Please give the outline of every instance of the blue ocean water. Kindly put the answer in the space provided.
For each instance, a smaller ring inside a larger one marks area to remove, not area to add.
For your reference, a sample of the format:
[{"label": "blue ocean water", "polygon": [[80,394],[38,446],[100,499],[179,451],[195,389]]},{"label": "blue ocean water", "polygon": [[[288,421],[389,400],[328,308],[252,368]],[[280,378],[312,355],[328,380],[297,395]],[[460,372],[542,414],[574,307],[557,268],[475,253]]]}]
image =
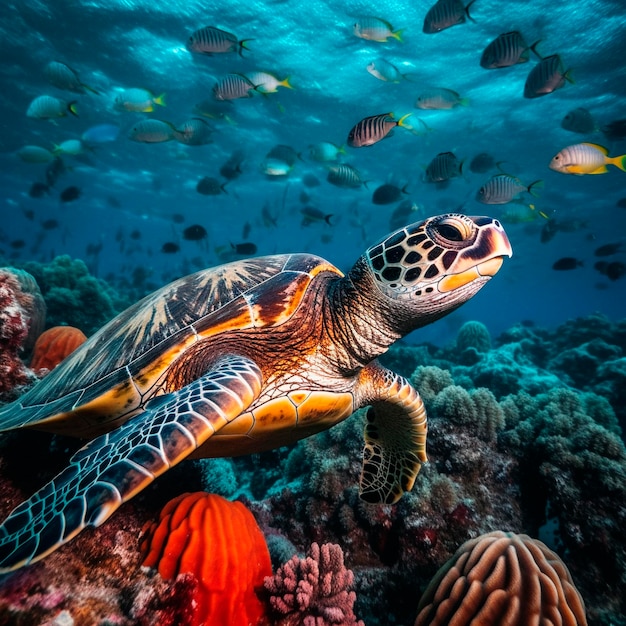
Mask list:
[{"label": "blue ocean water", "polygon": [[[598,311],[617,321],[625,315],[624,277],[612,281],[593,266],[599,261],[626,263],[626,209],[616,204],[626,196],[626,174],[611,165],[604,175],[568,176],[548,169],[551,158],[566,146],[586,141],[604,145],[612,156],[626,153],[626,142],[595,131],[583,134],[563,129],[560,122],[569,111],[584,106],[599,127],[624,117],[624,35],[626,7],[621,0],[574,2],[477,0],[470,9],[472,19],[434,35],[421,32],[429,2],[215,2],[148,0],[22,0],[3,3],[0,13],[3,34],[0,40],[0,178],[1,196],[0,255],[5,262],[33,260],[45,263],[61,253],[86,260],[92,273],[115,284],[141,267],[155,287],[194,270],[234,258],[232,244],[253,242],[259,255],[302,250],[322,255],[344,270],[372,243],[390,231],[390,219],[398,203],[374,205],[372,192],[387,181],[407,190],[408,222],[449,211],[498,216],[506,227],[515,253],[492,282],[459,312],[414,337],[444,343],[467,318],[485,322],[494,334],[526,319],[551,328],[568,319]],[[528,62],[501,69],[484,70],[479,63],[483,49],[500,34],[516,30],[544,56],[559,54],[572,82],[542,97],[523,98],[525,78],[540,59],[530,52]],[[328,165],[310,158],[310,146],[324,140],[345,147],[349,130],[363,117],[390,112],[398,119],[407,113],[415,132],[402,128],[369,148],[345,148],[339,159],[356,167],[368,184],[357,189],[338,188],[327,181]],[[48,163],[23,162],[17,155],[22,146],[33,145],[50,150],[102,123],[120,127],[115,140],[91,142],[80,155],[61,154],[65,170],[40,197],[32,197],[32,183],[45,182]],[[525,185],[543,179],[537,198],[522,192],[520,204],[486,205],[476,201],[476,192],[497,169],[475,173],[468,164],[482,152]],[[131,129],[146,118],[158,118],[176,126],[200,116],[213,128],[210,144],[193,146],[174,141],[141,144],[128,138]],[[294,86],[215,106],[212,87],[228,73],[249,75],[255,71],[269,72]],[[241,54],[193,54],[184,45],[194,31],[210,24],[247,40]],[[426,167],[437,154],[450,151],[464,162],[463,174],[443,186],[424,181]],[[67,64],[95,91],[76,94],[51,85],[43,70],[51,60]],[[76,102],[76,112],[51,121],[26,116],[29,104],[41,94]],[[197,193],[196,183],[205,176],[226,182],[219,170],[235,151],[242,151],[241,174],[216,196]],[[449,110],[421,110],[414,107],[417,97],[432,86],[455,90],[467,103]],[[388,21],[402,37],[379,42],[356,37],[353,24],[371,15]],[[146,89],[166,102],[149,112],[120,111],[115,99],[131,88]],[[269,176],[263,170],[266,154],[277,144],[290,146],[299,156],[286,176]],[[384,60],[406,76],[397,82],[381,81],[365,69]],[[183,229],[201,224],[209,236],[199,241],[184,240]],[[307,224],[300,210],[310,206],[333,218]],[[564,256],[576,259],[573,270],[555,270],[552,265]],[[610,257],[596,257],[593,251],[606,244],[621,244]],[[74,185],[81,197],[63,203],[59,194]],[[172,254],[161,252],[165,242],[181,247]],[[542,233],[554,226],[551,239],[542,242]]]}]

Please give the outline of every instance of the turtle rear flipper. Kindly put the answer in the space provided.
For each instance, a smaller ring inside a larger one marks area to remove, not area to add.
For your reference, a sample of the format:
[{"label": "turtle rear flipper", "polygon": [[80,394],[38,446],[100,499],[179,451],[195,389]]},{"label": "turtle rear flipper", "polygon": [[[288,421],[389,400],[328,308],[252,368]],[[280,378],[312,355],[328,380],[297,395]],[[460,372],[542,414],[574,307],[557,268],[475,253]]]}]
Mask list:
[{"label": "turtle rear flipper", "polygon": [[383,391],[368,410],[360,485],[360,496],[365,502],[391,504],[397,502],[404,492],[410,491],[421,468],[421,464],[427,462],[425,447],[427,432],[427,417],[422,399],[413,386],[404,378],[377,365],[373,368],[374,379],[380,384]]},{"label": "turtle rear flipper", "polygon": [[261,372],[255,363],[242,357],[228,357],[221,360],[209,373],[177,391],[156,398],[146,403],[144,412],[128,421],[116,430],[95,439],[81,449],[71,458],[69,466],[30,498],[15,509],[0,527],[0,573],[13,570],[41,559],[68,541],[87,526],[99,526],[124,502],[131,498],[160,475],[184,459],[215,433],[242,413],[258,396],[262,385]]}]

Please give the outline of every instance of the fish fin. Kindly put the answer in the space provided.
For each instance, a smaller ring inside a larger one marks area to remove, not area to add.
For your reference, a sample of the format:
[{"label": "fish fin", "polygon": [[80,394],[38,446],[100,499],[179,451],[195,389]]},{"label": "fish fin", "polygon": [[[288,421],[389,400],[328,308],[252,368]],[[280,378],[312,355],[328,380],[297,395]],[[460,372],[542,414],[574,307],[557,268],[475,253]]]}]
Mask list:
[{"label": "fish fin", "polygon": [[459,99],[459,105],[464,106],[468,106],[470,102],[470,99],[466,97]]},{"label": "fish fin", "polygon": [[78,117],[77,106],[77,102],[78,101],[74,100],[70,102],[69,102],[67,106],[67,109],[73,116]]},{"label": "fish fin", "polygon": [[290,78],[288,75],[284,80],[278,83],[278,84],[282,86],[290,89],[294,89],[293,85],[290,82]]},{"label": "fish fin", "polygon": [[404,119],[405,120],[410,116],[413,114],[410,112],[401,117],[397,122],[398,127],[399,126],[402,126],[408,128],[412,128],[404,123]]},{"label": "fish fin", "polygon": [[464,11],[468,19],[473,22],[477,22],[476,21],[470,14],[469,10],[476,0],[471,0],[467,6],[465,6]]},{"label": "fish fin", "polygon": [[408,188],[409,183],[407,183],[402,187],[401,192],[402,194],[409,195],[410,193],[411,192],[407,191],[407,186]]},{"label": "fish fin", "polygon": [[162,93],[157,97],[153,99],[153,102],[161,106],[166,106],[165,99],[165,93]]},{"label": "fish fin", "polygon": [[337,152],[343,155],[346,155],[347,153],[345,144],[343,144],[337,148]]},{"label": "fish fin", "polygon": [[535,191],[535,187],[539,189],[544,187],[544,181],[540,179],[535,181],[530,184],[527,188],[528,193],[529,193],[535,197],[538,197],[538,195]]},{"label": "fish fin", "polygon": [[229,193],[228,192],[226,189],[226,185],[227,185],[229,181],[226,181],[220,185],[221,190],[225,193]]},{"label": "fish fin", "polygon": [[324,216],[324,220],[329,226],[333,226],[334,225],[331,221],[331,219],[333,216],[333,214],[327,214]]},{"label": "fish fin", "polygon": [[399,42],[404,44],[404,41],[402,37],[402,34],[404,29],[400,29],[391,33],[391,36]]},{"label": "fish fin", "polygon": [[609,152],[609,150],[605,147],[599,144],[592,143],[588,142],[583,142],[582,146],[583,145],[589,146],[601,152],[603,155],[608,156]]},{"label": "fish fin", "polygon": [[[603,174],[608,172],[608,167],[607,169],[606,165],[603,165],[598,168],[597,169],[590,172],[581,172],[582,175],[584,173],[593,175],[598,174]],[[612,161],[607,161],[608,164]]]},{"label": "fish fin", "polygon": [[243,57],[243,51],[244,49],[248,51],[249,51],[249,49],[246,44],[247,42],[255,40],[252,38],[248,38],[239,41],[239,56]]},{"label": "fish fin", "polygon": [[567,70],[566,70],[564,74],[563,73],[563,78],[569,82],[571,84],[575,84],[575,81],[572,76],[572,70],[571,68]]},{"label": "fish fin", "polygon": [[529,49],[541,60],[544,58],[541,56],[537,50],[537,47],[542,40],[538,40],[532,44]]},{"label": "fish fin", "polygon": [[618,168],[623,171],[626,171],[626,155],[620,155],[622,156],[617,156],[612,158],[611,160],[611,164],[612,164]]}]

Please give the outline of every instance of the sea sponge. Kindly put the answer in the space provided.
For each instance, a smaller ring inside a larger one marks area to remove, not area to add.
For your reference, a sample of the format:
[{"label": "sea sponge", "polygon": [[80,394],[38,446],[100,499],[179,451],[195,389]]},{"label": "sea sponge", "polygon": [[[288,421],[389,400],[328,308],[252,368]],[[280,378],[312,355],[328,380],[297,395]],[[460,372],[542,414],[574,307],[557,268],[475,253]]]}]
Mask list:
[{"label": "sea sponge", "polygon": [[483,353],[488,352],[491,348],[491,337],[488,329],[483,323],[476,321],[468,321],[462,325],[458,332],[456,340],[456,350],[460,354],[467,350],[472,350],[478,353]]},{"label": "sea sponge", "polygon": [[557,625],[568,626],[583,626],[587,624],[584,603],[574,584],[567,568],[560,558],[541,542],[526,535],[494,531],[465,542],[454,555],[436,574],[420,600],[415,626],[436,626],[451,624],[462,626],[477,624],[484,626],[527,626],[532,623],[541,626]]},{"label": "sea sponge", "polygon": [[170,501],[162,511],[158,522],[149,524],[144,529],[141,545],[144,566],[156,567],[164,580],[176,578],[179,574],[192,573],[199,581],[193,625],[212,624],[227,624],[231,626],[245,626],[258,623],[264,614],[264,606],[256,594],[256,589],[261,588],[265,577],[272,574],[269,552],[264,537],[251,512],[240,502],[231,502],[220,496],[203,492],[186,493]]},{"label": "sea sponge", "polygon": [[43,332],[38,338],[35,344],[30,364],[31,369],[36,372],[42,369],[51,370],[55,367],[88,339],[80,329],[70,326],[55,326]]}]

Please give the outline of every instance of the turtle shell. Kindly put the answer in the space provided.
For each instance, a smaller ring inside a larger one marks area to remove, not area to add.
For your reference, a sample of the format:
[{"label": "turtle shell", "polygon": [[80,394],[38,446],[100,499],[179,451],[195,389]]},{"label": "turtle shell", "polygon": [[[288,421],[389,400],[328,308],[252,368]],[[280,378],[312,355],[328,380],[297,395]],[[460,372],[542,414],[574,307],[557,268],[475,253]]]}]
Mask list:
[{"label": "turtle shell", "polygon": [[23,426],[80,436],[92,436],[109,431],[139,412],[150,397],[173,390],[167,378],[168,369],[187,350],[199,341],[224,333],[256,327],[274,327],[285,323],[296,311],[312,280],[321,273],[328,272],[342,276],[340,271],[322,258],[307,253],[261,257],[233,262],[186,276],[147,296],[109,322],[45,378],[17,401],[0,409],[0,430]]}]

